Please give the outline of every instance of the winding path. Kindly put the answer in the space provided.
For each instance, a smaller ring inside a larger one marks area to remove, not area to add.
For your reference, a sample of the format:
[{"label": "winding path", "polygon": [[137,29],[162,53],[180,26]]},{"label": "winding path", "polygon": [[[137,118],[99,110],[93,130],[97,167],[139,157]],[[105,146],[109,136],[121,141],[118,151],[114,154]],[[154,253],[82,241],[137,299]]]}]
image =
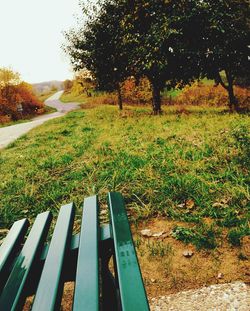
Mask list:
[{"label": "winding path", "polygon": [[46,121],[52,119],[63,116],[68,112],[77,109],[80,105],[75,103],[70,103],[64,104],[59,100],[63,92],[64,91],[60,91],[55,94],[45,101],[46,105],[57,109],[57,112],[52,113],[47,115],[40,116],[33,119],[32,121],[15,125],[0,128],[0,149],[5,147],[9,144],[28,132],[32,129],[42,124]]}]

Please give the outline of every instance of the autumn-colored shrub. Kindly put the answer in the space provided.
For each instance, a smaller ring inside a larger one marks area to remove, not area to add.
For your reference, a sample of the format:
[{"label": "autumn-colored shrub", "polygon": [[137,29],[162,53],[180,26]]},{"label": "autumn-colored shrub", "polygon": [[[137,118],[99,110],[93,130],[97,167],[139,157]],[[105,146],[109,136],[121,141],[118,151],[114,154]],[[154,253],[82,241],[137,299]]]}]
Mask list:
[{"label": "autumn-colored shrub", "polygon": [[[89,104],[92,106],[107,105],[116,105],[118,104],[117,95],[114,93],[103,93],[103,94],[96,96],[95,96],[89,98],[88,103]],[[83,107],[85,107],[85,104],[83,104]]]},{"label": "autumn-colored shrub", "polygon": [[152,99],[152,92],[150,83],[148,79],[147,78],[143,78],[138,81],[133,77],[129,77],[123,84],[122,89],[123,100],[128,103],[131,104],[141,104],[150,103]]},{"label": "autumn-colored shrub", "polygon": [[5,123],[6,121],[13,120],[17,120],[21,118],[26,117],[31,115],[40,114],[44,112],[44,104],[38,100],[34,94],[32,93],[31,86],[23,82],[17,85],[11,85],[0,89],[0,109],[1,123]]},{"label": "autumn-colored shrub", "polygon": [[[226,90],[220,85],[216,86],[212,85],[207,85],[199,82],[195,82],[190,86],[186,86],[181,93],[176,99],[175,102],[179,104],[186,105],[193,105],[197,106],[199,105],[220,106],[228,106],[228,94]],[[242,106],[246,106],[250,99],[250,90],[246,88],[242,88],[236,85],[235,90],[235,94],[241,105]]]},{"label": "autumn-colored shrub", "polygon": [[40,114],[44,112],[44,104],[33,94],[33,90],[32,86],[27,83],[21,81],[19,73],[15,72],[8,68],[0,68],[0,123],[4,123],[12,120],[16,120],[32,115]]}]

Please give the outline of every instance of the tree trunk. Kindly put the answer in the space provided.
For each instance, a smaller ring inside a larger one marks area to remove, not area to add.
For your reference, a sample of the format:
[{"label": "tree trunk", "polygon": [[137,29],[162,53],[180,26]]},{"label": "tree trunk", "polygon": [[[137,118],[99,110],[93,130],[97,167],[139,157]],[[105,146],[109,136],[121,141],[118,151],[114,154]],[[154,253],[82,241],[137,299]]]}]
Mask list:
[{"label": "tree trunk", "polygon": [[225,70],[228,83],[227,89],[229,97],[229,106],[231,111],[235,110],[238,111],[239,109],[239,103],[234,93],[233,82],[233,78],[231,74],[227,71],[226,72]]},{"label": "tree trunk", "polygon": [[152,82],[151,84],[152,88],[152,102],[153,112],[155,115],[160,114],[162,113],[161,106],[161,98],[160,89],[157,84],[157,83]]},{"label": "tree trunk", "polygon": [[122,98],[121,89],[120,85],[118,83],[117,90],[118,98],[118,102],[119,110],[122,110],[123,108]]},{"label": "tree trunk", "polygon": [[228,70],[225,70],[227,81],[227,85],[224,83],[220,75],[220,73],[217,74],[217,82],[221,84],[226,90],[228,93],[229,101],[229,105],[230,111],[238,111],[239,109],[239,103],[234,93],[233,82],[234,79],[233,78],[231,74]]}]

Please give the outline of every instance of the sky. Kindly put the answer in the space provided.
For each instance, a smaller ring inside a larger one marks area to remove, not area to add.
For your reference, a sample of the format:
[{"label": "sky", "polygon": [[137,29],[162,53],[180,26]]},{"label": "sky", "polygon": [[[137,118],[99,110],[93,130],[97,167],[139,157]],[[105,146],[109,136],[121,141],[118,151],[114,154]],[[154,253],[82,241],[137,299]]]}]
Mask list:
[{"label": "sky", "polygon": [[34,83],[53,80],[64,80],[73,76],[69,59],[62,50],[61,46],[65,41],[62,32],[69,29],[76,24],[76,15],[80,13],[80,9],[78,5],[79,0],[0,0],[0,67],[8,67],[20,73],[23,80],[30,83]]}]

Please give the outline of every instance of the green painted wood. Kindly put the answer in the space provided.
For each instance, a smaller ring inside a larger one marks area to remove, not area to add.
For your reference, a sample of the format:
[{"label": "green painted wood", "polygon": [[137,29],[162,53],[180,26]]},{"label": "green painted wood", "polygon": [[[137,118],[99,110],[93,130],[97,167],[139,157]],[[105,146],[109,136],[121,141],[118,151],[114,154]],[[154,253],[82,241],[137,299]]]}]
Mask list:
[{"label": "green painted wood", "polygon": [[62,296],[63,286],[63,273],[62,273],[65,257],[69,251],[71,239],[74,217],[75,209],[72,203],[61,207],[50,245],[47,256],[34,300],[32,310],[38,311],[50,311],[59,310]]},{"label": "green painted wood", "polygon": [[108,194],[108,200],[110,212],[112,228],[112,233],[114,241],[115,253],[117,268],[122,309],[124,311],[145,311],[149,309],[147,298],[135,250],[125,208],[123,199],[120,193],[112,192]]},{"label": "green painted wood", "polygon": [[1,292],[10,272],[9,269],[11,265],[12,264],[16,253],[20,246],[23,241],[25,234],[27,231],[29,224],[28,220],[27,219],[23,219],[14,223],[0,248],[0,294]]},{"label": "green painted wood", "polygon": [[78,259],[76,276],[73,311],[79,310],[94,311],[99,311],[99,281],[98,277],[99,267],[98,244],[99,240],[98,219],[98,205],[97,196],[92,196],[84,200],[84,204],[82,222],[80,237],[80,241]]},{"label": "green painted wood", "polygon": [[7,310],[5,311],[14,310],[21,310],[23,304],[25,299],[25,286],[30,276],[30,272],[33,266],[40,258],[41,253],[44,243],[46,237],[49,229],[50,223],[52,218],[50,212],[44,212],[46,213],[39,214],[36,219],[27,239],[19,255],[16,260],[13,268],[4,288],[0,297],[0,310]]}]

